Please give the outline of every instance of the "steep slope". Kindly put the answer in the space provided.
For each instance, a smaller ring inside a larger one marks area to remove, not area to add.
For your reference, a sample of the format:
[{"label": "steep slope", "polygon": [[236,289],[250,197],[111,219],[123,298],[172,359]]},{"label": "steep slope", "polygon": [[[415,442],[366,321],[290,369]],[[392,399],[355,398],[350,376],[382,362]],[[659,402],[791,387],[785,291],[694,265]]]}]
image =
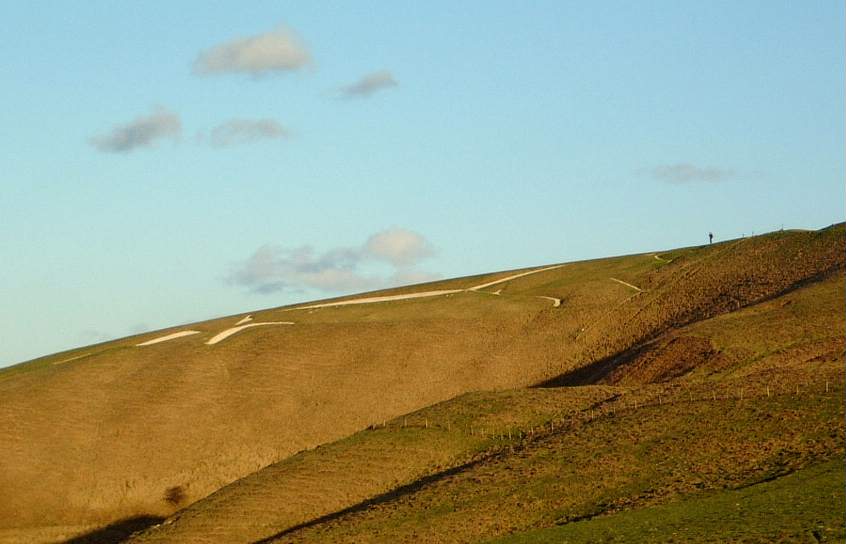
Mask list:
[{"label": "steep slope", "polygon": [[406,485],[418,486],[421,479],[473,463],[502,447],[500,441],[491,435],[510,427],[515,441],[521,431],[527,433],[564,414],[583,410],[612,398],[618,392],[612,387],[590,387],[577,390],[523,390],[500,392],[469,393],[414,413],[381,423],[338,442],[300,453],[235,482],[168,519],[164,524],[137,537],[138,542],[194,542],[198,543],[253,542],[381,495],[395,493],[397,488]]},{"label": "steep slope", "polygon": [[[372,543],[377,542],[483,542],[500,536],[628,512],[669,503],[706,492],[744,488],[843,456],[843,381],[826,396],[821,383],[798,397],[781,391],[778,395],[707,400],[707,391],[695,389],[693,402],[680,396],[632,410],[621,407],[611,412],[612,406],[596,417],[572,424],[515,447],[515,453],[505,452],[454,473],[447,474],[398,495],[360,508],[354,508],[271,536],[262,542]],[[816,519],[803,519],[800,523],[813,528]],[[775,527],[784,520],[774,516],[768,522]],[[832,504],[828,511],[840,511],[840,504]]]},{"label": "steep slope", "polygon": [[551,386],[572,386],[593,384],[633,385],[668,382],[678,378],[683,383],[718,379],[722,376],[746,375],[776,372],[788,365],[818,361],[834,361],[843,356],[844,348],[843,330],[846,325],[843,318],[844,290],[842,274],[837,274],[787,293],[777,298],[733,312],[671,330],[655,339],[633,347],[618,354],[558,377],[544,384]]},{"label": "steep slope", "polygon": [[[843,271],[844,229],[840,226],[818,232],[788,232],[663,255],[669,264],[649,254],[570,264],[474,291],[464,290],[520,271],[375,294],[386,295],[437,290],[457,290],[444,295],[371,304],[304,309],[281,308],[252,313],[252,323],[291,321],[294,325],[268,325],[246,329],[213,346],[204,343],[242,320],[243,316],[210,321],[61,354],[0,373],[0,457],[6,466],[0,473],[0,518],[8,535],[43,534],[44,527],[58,527],[52,534],[70,534],[125,518],[167,515],[230,483],[295,452],[347,436],[363,428],[471,391],[522,387],[549,380],[595,364],[657,338],[669,330],[775,297],[809,282]],[[358,489],[345,500],[351,503],[392,483],[379,480],[374,486]],[[135,345],[187,329],[198,333],[139,348]],[[421,469],[413,464],[401,477],[415,478]],[[323,504],[320,513],[342,506],[343,501]],[[543,296],[562,301],[557,306]]]},{"label": "steep slope", "polygon": [[[350,434],[370,424],[459,394],[467,390],[489,387],[493,378],[473,376],[472,361],[490,349],[490,338],[497,334],[517,335],[524,321],[550,306],[538,300],[517,301],[468,292],[454,297],[401,302],[379,307],[345,307],[297,313],[294,326],[262,327],[243,332],[211,347],[203,343],[238,321],[234,318],[189,326],[200,334],[139,348],[134,344],[170,331],[98,347],[92,354],[27,372],[16,371],[0,382],[0,455],[7,469],[0,472],[0,520],[18,527],[86,522],[95,523],[139,515],[163,515],[261,467],[297,451]],[[179,486],[184,492],[179,502],[165,500],[168,490]],[[254,314],[255,322],[279,320],[273,311]]]},{"label": "steep slope", "polygon": [[[403,418],[380,428],[270,466],[196,504],[132,542],[252,542],[278,534],[279,541],[376,542],[412,541],[424,535],[429,542],[473,542],[502,533],[661,503],[709,489],[723,489],[788,472],[843,453],[842,377],[844,283],[840,275],[787,293],[781,297],[671,331],[654,341],[647,354],[614,369],[626,387],[598,388],[593,386],[527,389],[460,397],[408,417],[408,427],[402,427]],[[674,380],[652,380],[653,368],[644,373],[641,360],[665,369],[669,360],[686,371]],[[696,338],[716,355],[706,358],[674,347],[680,338]],[[543,493],[544,500],[531,499],[507,516],[500,504],[529,491]],[[668,435],[673,448],[638,449],[642,444],[666,444]],[[603,473],[587,485],[574,474]],[[494,519],[498,523],[481,529],[475,520]],[[541,443],[519,438],[536,430]],[[678,483],[689,479],[692,465],[697,477],[692,486]],[[551,471],[570,476],[537,476]]]},{"label": "steep slope", "polygon": [[585,543],[600,541],[614,543],[678,541],[692,543],[755,542],[764,544],[774,542],[842,542],[846,540],[842,512],[831,505],[846,503],[846,482],[843,477],[844,458],[840,456],[834,460],[805,468],[786,476],[736,489],[703,494],[663,505],[636,510],[613,516],[600,517],[561,526],[502,538],[496,544]]}]

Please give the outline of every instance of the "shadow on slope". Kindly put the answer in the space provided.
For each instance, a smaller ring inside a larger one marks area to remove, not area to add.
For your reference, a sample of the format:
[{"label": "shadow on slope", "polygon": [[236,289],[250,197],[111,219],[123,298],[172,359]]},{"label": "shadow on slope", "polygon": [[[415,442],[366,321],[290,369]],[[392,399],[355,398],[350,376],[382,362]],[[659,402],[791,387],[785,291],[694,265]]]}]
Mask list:
[{"label": "shadow on slope", "polygon": [[144,515],[142,516],[132,517],[117,521],[96,530],[66,540],[61,544],[118,544],[126,541],[135,533],[143,530],[162,522],[165,518],[156,516]]},{"label": "shadow on slope", "polygon": [[365,511],[371,508],[415,493],[434,483],[451,476],[456,475],[484,462],[487,458],[480,458],[464,464],[439,472],[425,476],[409,484],[401,486],[390,491],[340,510],[285,529],[275,534],[256,541],[251,544],[269,544],[285,536],[295,533],[300,530],[317,526],[340,519],[347,515]]},{"label": "shadow on slope", "polygon": [[[823,368],[788,371],[779,387],[757,388],[753,398],[746,380],[726,384],[718,391],[704,383],[687,391],[653,386],[626,392],[622,398],[527,439],[514,442],[514,454],[508,448],[447,477],[434,479],[412,492],[390,499],[341,512],[281,533],[273,542],[300,543],[383,542],[387,543],[446,542],[455,543],[478,542],[515,533],[563,525],[712,495],[738,496],[731,490],[772,491],[771,487],[754,485],[842,457],[843,414],[840,370],[830,362]],[[835,519],[841,515],[831,502],[822,502],[812,511],[796,511],[795,525],[812,526],[816,519]],[[792,515],[783,496],[764,498],[782,506],[762,522],[771,524]],[[798,395],[791,385],[811,379],[818,381],[802,386]],[[728,530],[711,541],[734,541]],[[666,395],[656,403],[644,397],[649,393]],[[821,369],[822,377],[835,385],[830,389],[817,378]],[[734,396],[742,384],[747,386],[745,397]],[[537,542],[562,542],[555,539]]]},{"label": "shadow on slope", "polygon": [[523,437],[554,419],[557,423],[567,415],[591,409],[620,395],[616,388],[593,387],[576,390],[518,390],[470,393],[376,425],[337,442],[299,453],[248,476],[187,507],[160,526],[151,529],[132,539],[133,543],[157,543],[204,542],[225,543],[262,542],[319,524],[329,523],[340,516],[354,513],[415,494],[435,481],[456,476],[509,445],[503,436]]},{"label": "shadow on slope", "polygon": [[[40,361],[41,371],[22,373],[0,381],[0,457],[14,470],[0,471],[0,489],[39,489],[39,493],[16,493],[16,502],[0,500],[0,527],[12,511],[32,526],[64,518],[69,524],[88,514],[68,511],[68,504],[104,504],[113,520],[139,512],[170,514],[161,501],[162,490],[178,485],[190,490],[188,502],[210,496],[210,503],[228,503],[230,494],[212,492],[302,450],[342,438],[373,422],[389,419],[474,390],[524,387],[653,341],[669,330],[750,305],[818,273],[843,269],[845,236],[842,227],[819,233],[778,233],[719,246],[690,249],[667,265],[645,255],[577,263],[507,284],[500,296],[479,292],[429,299],[296,312],[297,326],[280,330],[255,330],[211,348],[198,341],[165,343],[142,349],[115,343],[117,349],[80,358],[73,352]],[[312,488],[278,525],[304,523],[303,516],[341,509],[394,485],[391,472],[369,489],[349,481],[356,494],[316,493]],[[372,464],[370,450],[354,456],[336,472],[357,475],[371,464],[379,475],[386,467]],[[391,458],[406,480],[429,468],[426,463],[410,471],[404,456]],[[536,295],[551,295],[568,301],[556,312]],[[208,333],[234,318],[227,318],[190,326]],[[255,319],[277,320],[282,309],[257,312]],[[427,447],[426,460],[440,460],[447,455]],[[260,498],[267,497],[265,482],[252,479]],[[266,502],[254,500],[255,513],[267,511]],[[638,285],[637,293],[611,278]],[[467,440],[455,436],[456,450]],[[193,536],[173,542],[198,542]],[[282,530],[276,525],[264,534]]]},{"label": "shadow on slope", "polygon": [[[841,320],[836,319],[843,296],[842,271],[836,269],[803,280],[763,300],[715,317],[696,320],[680,328],[669,328],[656,337],[534,385],[537,388],[549,388],[604,384],[609,385],[636,385],[667,382],[696,371],[702,374],[712,375],[739,364],[752,363],[774,354],[773,343],[781,350],[803,346],[801,351],[814,354],[806,360],[830,359],[831,346],[821,338],[811,338],[809,327],[813,324],[829,331],[841,330]],[[740,350],[722,340],[715,341],[714,327],[721,330],[739,329],[758,338],[747,338]],[[765,342],[760,340],[766,336],[772,337]],[[738,355],[738,351],[745,351],[746,355]]]},{"label": "shadow on slope", "polygon": [[540,388],[550,388],[580,386],[599,383],[616,369],[628,365],[635,361],[648,350],[648,346],[644,345],[599,360],[586,366],[574,369],[563,374],[542,382],[533,387]]}]

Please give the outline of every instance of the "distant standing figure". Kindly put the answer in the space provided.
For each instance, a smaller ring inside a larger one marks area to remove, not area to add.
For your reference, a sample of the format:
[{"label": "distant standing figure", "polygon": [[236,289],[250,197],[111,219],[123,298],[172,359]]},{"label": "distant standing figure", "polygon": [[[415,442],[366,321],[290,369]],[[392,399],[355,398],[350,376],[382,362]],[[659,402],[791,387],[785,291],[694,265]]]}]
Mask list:
[{"label": "distant standing figure", "polygon": [[710,245],[713,241],[713,233],[709,232],[708,237],[709,235],[709,243]]}]

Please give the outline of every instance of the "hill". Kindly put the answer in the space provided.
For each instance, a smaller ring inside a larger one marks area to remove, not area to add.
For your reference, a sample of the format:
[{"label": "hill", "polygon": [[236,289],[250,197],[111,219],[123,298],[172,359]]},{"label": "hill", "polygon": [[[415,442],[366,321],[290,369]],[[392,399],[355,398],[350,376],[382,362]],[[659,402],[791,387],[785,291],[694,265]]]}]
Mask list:
[{"label": "hill", "polygon": [[[844,227],[840,225],[816,232],[784,232],[701,247],[520,270],[258,312],[166,330],[42,358],[0,373],[0,457],[8,468],[0,472],[0,541],[54,541],[88,533],[75,541],[118,541],[125,533],[164,521],[134,536],[132,542],[413,541],[470,542],[599,519],[664,508],[682,513],[763,481],[777,482],[791,472],[813,474],[843,452],[842,398]],[[195,332],[156,343],[147,342],[190,331]]]}]

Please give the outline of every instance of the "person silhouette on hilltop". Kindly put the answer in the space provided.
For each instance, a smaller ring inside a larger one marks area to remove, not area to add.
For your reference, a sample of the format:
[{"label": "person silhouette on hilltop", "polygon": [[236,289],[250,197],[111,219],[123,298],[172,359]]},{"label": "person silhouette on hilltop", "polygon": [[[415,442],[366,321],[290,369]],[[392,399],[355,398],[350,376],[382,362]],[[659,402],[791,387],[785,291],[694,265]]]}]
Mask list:
[{"label": "person silhouette on hilltop", "polygon": [[709,232],[708,236],[709,238],[709,243],[710,245],[713,241],[713,233]]}]

